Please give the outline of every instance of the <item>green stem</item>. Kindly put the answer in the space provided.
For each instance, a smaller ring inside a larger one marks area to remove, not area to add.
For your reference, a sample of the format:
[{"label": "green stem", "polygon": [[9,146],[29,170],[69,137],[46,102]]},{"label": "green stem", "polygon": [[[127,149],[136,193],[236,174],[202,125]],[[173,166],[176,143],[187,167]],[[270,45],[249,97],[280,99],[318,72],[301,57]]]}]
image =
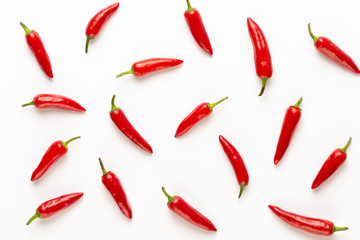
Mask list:
[{"label": "green stem", "polygon": [[114,103],[116,95],[113,95],[111,102],[111,109],[110,113],[114,112],[115,111],[119,110],[119,108],[115,106],[115,103]]},{"label": "green stem", "polygon": [[162,190],[165,195],[168,199],[168,201],[167,205],[169,205],[175,200],[175,196],[170,196],[166,191],[164,187],[162,185]]},{"label": "green stem", "polygon": [[314,45],[315,45],[318,39],[318,37],[317,37],[312,33],[310,23],[308,25],[308,30],[310,35],[314,41]]},{"label": "green stem", "polygon": [[208,103],[208,105],[211,111],[213,111],[213,109],[215,106],[228,99],[228,97],[225,97],[220,100],[214,103]]},{"label": "green stem", "polygon": [[80,136],[75,136],[77,137],[72,138],[65,142],[63,142],[64,147],[67,149],[68,148],[68,144],[75,140],[80,138]]},{"label": "green stem", "polygon": [[262,87],[260,92],[258,96],[262,96],[263,92],[264,93],[267,80],[267,78],[261,78],[262,82]]},{"label": "green stem", "polygon": [[333,233],[336,232],[340,231],[344,231],[348,230],[348,227],[338,227],[334,225],[333,228]]},{"label": "green stem", "polygon": [[193,11],[194,9],[194,7],[193,9],[189,1],[190,0],[187,0],[187,4],[188,8],[186,11],[187,12]]},{"label": "green stem", "polygon": [[134,74],[135,76],[135,72],[133,68],[132,68],[128,71],[126,71],[121,73],[116,76],[116,78],[129,74]]},{"label": "green stem", "polygon": [[26,225],[28,225],[34,220],[38,218],[41,218],[41,216],[39,212],[37,210],[36,213],[27,221]]},{"label": "green stem", "polygon": [[299,109],[301,109],[300,106],[301,103],[303,99],[302,100],[302,96],[296,103],[297,104],[291,106]]},{"label": "green stem", "polygon": [[101,159],[102,158],[99,158],[99,162],[103,173],[103,176],[107,174],[109,172],[107,171],[106,170]]},{"label": "green stem", "polygon": [[23,28],[24,29],[26,34],[24,35],[26,36],[32,32],[34,31],[32,30],[30,30],[26,25],[21,22],[20,23],[20,24]]},{"label": "green stem", "polygon": [[86,43],[85,50],[86,55],[88,52],[88,48],[90,40],[93,39],[92,37],[88,36],[87,37]]},{"label": "green stem", "polygon": [[32,101],[28,103],[22,105],[22,107],[30,106],[31,105],[35,105],[34,101]]},{"label": "green stem", "polygon": [[240,192],[238,196],[238,198],[240,198],[244,189],[247,185],[241,184],[240,185]]},{"label": "green stem", "polygon": [[352,138],[351,136],[348,141],[344,147],[340,149],[342,152],[346,153],[346,151],[351,142]]}]

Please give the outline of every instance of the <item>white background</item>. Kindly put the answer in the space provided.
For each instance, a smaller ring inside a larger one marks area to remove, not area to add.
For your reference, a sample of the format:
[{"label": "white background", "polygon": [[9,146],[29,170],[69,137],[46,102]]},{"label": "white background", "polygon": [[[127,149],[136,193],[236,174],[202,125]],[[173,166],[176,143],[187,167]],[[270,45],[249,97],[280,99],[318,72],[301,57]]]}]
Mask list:
[{"label": "white background", "polygon": [[[222,0],[192,0],[192,5],[200,11],[215,53],[211,58],[199,48],[192,37],[183,17],[186,6],[185,0],[122,0],[118,10],[106,24],[96,39],[90,42],[89,53],[85,55],[85,26],[97,11],[115,2],[82,0],[74,1],[17,0],[13,1],[2,1],[0,11],[1,33],[0,55],[1,101],[1,170],[0,178],[1,238],[12,239],[178,239],[275,239],[279,240],[324,239],[290,227],[274,215],[266,205],[272,204],[296,213],[330,220],[339,226],[349,226],[349,231],[336,233],[331,239],[358,239],[360,235],[359,213],[360,151],[359,76],[335,64],[317,52],[307,31],[307,24],[311,21],[314,34],[328,37],[360,64],[360,39],[358,1],[338,1]],[[266,36],[271,50],[274,72],[262,97],[257,96],[262,84],[255,73],[252,47],[246,24],[247,17],[251,17],[260,25]],[[169,194],[181,196],[211,220],[219,230],[215,233],[210,233],[189,224],[167,209],[167,200],[161,191],[161,186],[165,186]],[[288,106],[293,104],[302,96],[302,116],[287,152],[277,167],[273,166],[273,157],[284,114]],[[136,128],[153,147],[154,154],[150,155],[136,146],[117,129],[109,117],[110,101],[113,94],[117,94],[116,102]],[[122,214],[101,182],[101,172],[98,162],[99,155],[107,168],[119,176],[133,209],[133,220],[129,221]],[[73,98],[87,109],[86,114],[54,110],[42,111],[33,107],[22,108],[21,104],[28,102],[38,93],[57,93]],[[171,57],[185,60],[181,66],[137,79],[129,75],[116,79],[114,75],[130,69],[132,62],[152,57]],[[60,160],[35,184],[30,181],[31,174],[49,145],[56,140],[66,140],[78,135],[82,138],[70,144],[68,154]],[[83,190],[83,198],[66,210],[48,219],[37,219],[29,226],[24,225],[40,203],[57,196]],[[314,192],[310,188],[314,177],[330,153],[338,147],[343,147],[350,136],[354,137],[345,164],[325,183]],[[227,138],[240,152],[248,168],[250,182],[241,199],[237,198],[239,187],[230,164],[218,141],[219,133]],[[54,79],[50,81],[41,70],[27,45],[19,20],[40,34],[53,65]],[[183,118],[202,102],[214,102],[225,96],[229,96],[228,100],[215,108],[213,114],[179,139],[174,138],[175,130]]]}]

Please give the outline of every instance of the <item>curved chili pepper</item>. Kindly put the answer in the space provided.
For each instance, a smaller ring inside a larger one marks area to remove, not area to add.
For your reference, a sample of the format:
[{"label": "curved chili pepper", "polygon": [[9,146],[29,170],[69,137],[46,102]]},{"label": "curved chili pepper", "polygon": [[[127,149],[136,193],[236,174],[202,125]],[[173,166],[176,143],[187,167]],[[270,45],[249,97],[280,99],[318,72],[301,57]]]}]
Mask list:
[{"label": "curved chili pepper", "polygon": [[277,165],[280,160],[281,160],[287,149],[289,145],[291,139],[293,135],[294,131],[301,116],[301,108],[299,107],[302,101],[302,96],[297,102],[294,106],[289,106],[284,117],[283,123],[278,142],[276,152],[274,158],[274,164]]},{"label": "curved chili pepper", "polygon": [[115,99],[115,95],[113,95],[111,102],[112,107],[110,112],[110,116],[115,125],[119,128],[119,130],[133,142],[138,146],[144,150],[150,153],[154,153],[150,145],[136,130],[129,121],[122,110],[120,108],[116,107],[114,103]]},{"label": "curved chili pepper", "polygon": [[70,206],[76,202],[77,200],[83,196],[83,192],[79,192],[75,193],[72,193],[63,195],[47,201],[43,203],[36,209],[36,213],[30,218],[26,224],[27,225],[28,225],[34,220],[37,218],[47,218],[64,209]]},{"label": "curved chili pepper", "polygon": [[240,192],[238,196],[238,198],[240,198],[244,189],[248,184],[249,180],[249,176],[244,162],[240,154],[234,146],[226,139],[221,135],[219,135],[219,140],[223,148],[223,149],[231,163],[233,168],[236,175],[236,177],[240,186]]},{"label": "curved chili pepper", "polygon": [[153,72],[172,67],[176,66],[184,62],[183,61],[183,60],[168,58],[149,58],[151,59],[147,59],[139,61],[134,63],[129,71],[126,71],[121,73],[116,76],[116,78],[123,76],[127,74],[132,74],[136,76],[137,77],[145,75]]},{"label": "curved chili pepper", "polygon": [[87,38],[86,43],[85,51],[87,54],[88,50],[88,47],[90,40],[95,38],[101,29],[103,25],[118,8],[119,6],[119,2],[116,3],[111,5],[101,10],[91,18],[86,28],[86,32],[85,33]]},{"label": "curved chili pepper", "polygon": [[262,79],[262,87],[260,92],[258,96],[261,96],[264,92],[267,80],[271,77],[273,72],[272,65],[271,57],[267,41],[263,32],[256,22],[249,18],[248,17],[247,22],[249,34],[252,41],[254,52],[254,57],[256,69],[257,76]]},{"label": "curved chili pepper", "polygon": [[20,25],[24,28],[26,34],[25,35],[27,43],[29,47],[35,56],[40,66],[45,73],[49,78],[53,78],[53,74],[50,60],[39,34],[35,31],[30,29],[25,25],[21,22],[20,21]]},{"label": "curved chili pepper", "polygon": [[111,194],[118,206],[122,212],[127,218],[132,219],[132,210],[129,203],[125,192],[118,177],[112,172],[110,170],[109,172],[105,169],[103,164],[100,158],[99,157],[99,162],[103,173],[102,180],[103,183],[108,190]]},{"label": "curved chili pepper", "polygon": [[39,94],[34,97],[33,101],[30,102],[22,105],[22,107],[33,105],[38,108],[42,109],[47,108],[52,108],[66,110],[82,112],[86,111],[86,109],[84,108],[79,104],[73,100],[64,96],[60,95],[50,94]]},{"label": "curved chili pepper", "polygon": [[318,37],[314,36],[314,35],[311,30],[310,23],[308,25],[308,31],[314,42],[314,46],[324,55],[326,56],[335,62],[341,65],[346,68],[347,68],[356,73],[360,73],[360,70],[350,56],[349,56],[330,40],[327,38],[322,36]]},{"label": "curved chili pepper", "polygon": [[199,11],[191,6],[189,0],[187,0],[187,4],[188,8],[185,12],[184,15],[185,19],[192,34],[198,45],[206,52],[211,55],[213,55],[213,50],[208,36]]},{"label": "curved chili pepper", "polygon": [[311,188],[314,189],[321,185],[324,181],[328,179],[339,167],[343,164],[347,157],[346,151],[348,147],[351,142],[352,138],[350,137],[348,141],[344,147],[343,148],[339,148],[333,151],[324,163],[321,168],[313,182]]},{"label": "curved chili pepper", "polygon": [[301,230],[314,234],[326,236],[329,236],[338,231],[344,231],[349,229],[346,227],[336,227],[331,221],[320,219],[313,218],[299,215],[294,213],[288,212],[278,207],[272,205],[268,205],[269,208],[278,216],[285,222],[290,225]]},{"label": "curved chili pepper", "polygon": [[168,208],[187,221],[191,223],[196,226],[209,231],[217,231],[216,227],[215,227],[211,221],[190,205],[182,198],[179,196],[171,196],[166,192],[164,187],[162,187],[162,190],[168,199]]},{"label": "curved chili pepper", "polygon": [[55,141],[47,150],[43,156],[42,159],[37,167],[33,172],[31,177],[31,181],[34,181],[40,178],[48,169],[68,151],[68,144],[73,141],[81,137],[77,136],[65,142],[58,140],[60,141]]},{"label": "curved chili pepper", "polygon": [[213,110],[214,107],[229,98],[227,97],[224,98],[215,103],[208,103],[206,102],[202,103],[195,108],[179,125],[175,134],[175,138],[179,137],[186,133],[188,131],[198,122],[206,117],[210,115]]}]

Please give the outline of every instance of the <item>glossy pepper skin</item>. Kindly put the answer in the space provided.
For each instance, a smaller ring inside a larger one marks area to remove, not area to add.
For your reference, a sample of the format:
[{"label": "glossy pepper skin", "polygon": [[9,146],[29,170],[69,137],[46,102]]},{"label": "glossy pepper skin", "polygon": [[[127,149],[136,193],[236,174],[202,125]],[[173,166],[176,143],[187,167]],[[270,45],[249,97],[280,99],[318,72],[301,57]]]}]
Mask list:
[{"label": "glossy pepper skin", "polygon": [[87,54],[88,50],[88,47],[90,40],[95,38],[97,36],[103,25],[119,7],[119,2],[117,2],[101,10],[96,14],[92,17],[87,26],[86,29],[85,33],[87,38],[86,43],[85,51]]},{"label": "glossy pepper skin", "polygon": [[113,95],[111,102],[112,107],[110,112],[110,116],[115,125],[119,128],[119,130],[133,142],[138,146],[144,150],[152,154],[154,152],[153,151],[150,145],[136,130],[129,121],[122,110],[120,108],[116,107],[114,103],[115,99],[115,95]]},{"label": "glossy pepper skin", "polygon": [[182,198],[179,196],[171,196],[166,192],[164,187],[162,187],[162,190],[168,199],[168,208],[187,221],[198,227],[199,227],[208,231],[217,231],[217,230],[213,223],[207,218],[198,211],[195,209]]},{"label": "glossy pepper skin", "polygon": [[151,59],[147,59],[139,61],[134,63],[129,71],[126,71],[121,73],[116,76],[116,78],[123,76],[127,74],[132,74],[138,77],[157,71],[168,68],[176,66],[183,63],[183,60],[168,58],[149,58]]},{"label": "glossy pepper skin", "polygon": [[311,30],[310,23],[308,25],[308,31],[314,42],[314,45],[321,53],[335,62],[346,68],[347,68],[356,73],[360,73],[360,70],[350,56],[349,56],[330,40],[327,38],[322,36],[318,37],[314,36],[314,35]]},{"label": "glossy pepper skin", "polygon": [[249,180],[249,176],[244,162],[240,154],[234,146],[226,139],[221,135],[219,135],[219,140],[223,148],[223,149],[227,156],[230,161],[235,173],[238,183],[240,186],[240,192],[238,196],[238,198],[240,198],[244,189],[248,184]]},{"label": "glossy pepper skin", "polygon": [[106,170],[100,158],[99,157],[99,162],[103,173],[102,180],[103,183],[112,196],[115,201],[122,212],[127,218],[132,219],[132,210],[131,208],[125,192],[118,177],[114,173],[110,171],[106,171]]},{"label": "glossy pepper skin", "polygon": [[47,201],[43,203],[36,209],[36,213],[30,218],[26,224],[27,225],[28,225],[34,220],[37,218],[47,218],[64,209],[70,206],[76,202],[77,200],[83,196],[83,192],[79,192],[75,193],[72,193],[63,195]]},{"label": "glossy pepper skin", "polygon": [[80,105],[80,104],[75,101],[71,99],[61,95],[51,94],[39,94],[34,97],[33,101],[30,102],[22,105],[22,107],[33,105],[39,109],[52,108],[72,111],[83,112],[87,110]]},{"label": "glossy pepper skin", "polygon": [[208,36],[199,11],[191,6],[189,0],[187,0],[187,4],[188,8],[185,12],[184,15],[185,19],[192,34],[198,45],[206,52],[211,55],[213,55],[213,50]]},{"label": "glossy pepper skin", "polygon": [[350,137],[347,143],[343,148],[339,148],[333,151],[324,163],[321,168],[317,175],[312,184],[311,189],[314,189],[321,185],[324,181],[328,179],[339,167],[343,164],[347,157],[346,151],[351,142],[352,138]]},{"label": "glossy pepper skin", "polygon": [[65,154],[67,153],[68,149],[68,144],[73,141],[81,137],[77,136],[65,142],[61,141],[55,141],[48,149],[43,156],[42,159],[37,167],[33,172],[31,177],[31,181],[34,181],[38,179],[58,160]]},{"label": "glossy pepper skin", "polygon": [[249,18],[248,17],[247,22],[249,34],[253,45],[255,65],[256,69],[257,76],[262,79],[262,87],[259,96],[261,96],[264,92],[267,80],[272,76],[273,71],[271,57],[268,44],[266,40],[265,36],[263,32],[256,22]]},{"label": "glossy pepper skin", "polygon": [[313,218],[299,215],[294,213],[288,212],[278,207],[271,205],[267,206],[279,217],[285,222],[290,225],[301,230],[314,234],[319,235],[325,236],[329,236],[338,231],[344,231],[349,229],[346,227],[336,227],[331,221],[320,219]]},{"label": "glossy pepper skin", "polygon": [[300,119],[301,115],[301,108],[299,107],[302,101],[301,97],[294,106],[289,106],[285,114],[277,146],[274,158],[274,164],[277,165],[284,155],[288,147],[292,137],[295,129]]},{"label": "glossy pepper skin", "polygon": [[25,25],[21,22],[20,23],[21,27],[22,26],[25,31],[25,35],[27,43],[29,47],[35,56],[40,66],[44,72],[49,78],[53,78],[52,66],[51,65],[50,59],[46,51],[43,43],[41,39],[39,34],[35,31],[30,29]]},{"label": "glossy pepper skin", "polygon": [[227,97],[224,98],[215,103],[208,103],[206,102],[202,103],[195,108],[179,125],[175,134],[175,138],[182,136],[184,134],[190,130],[196,123],[210,115],[213,110],[214,107],[229,98]]}]

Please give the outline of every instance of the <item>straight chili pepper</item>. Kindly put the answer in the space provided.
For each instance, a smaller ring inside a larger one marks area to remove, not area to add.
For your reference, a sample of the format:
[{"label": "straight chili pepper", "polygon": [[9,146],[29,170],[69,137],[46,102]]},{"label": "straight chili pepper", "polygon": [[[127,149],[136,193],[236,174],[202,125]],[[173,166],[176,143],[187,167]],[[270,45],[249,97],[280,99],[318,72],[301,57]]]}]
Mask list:
[{"label": "straight chili pepper", "polygon": [[198,45],[206,52],[211,55],[213,55],[213,50],[208,36],[199,11],[191,6],[189,0],[187,0],[187,4],[188,8],[185,12],[184,15],[185,19],[192,34]]},{"label": "straight chili pepper", "polygon": [[120,108],[116,107],[114,103],[115,99],[115,95],[113,95],[111,102],[111,106],[110,116],[115,125],[119,128],[119,130],[133,142],[141,148],[146,151],[150,153],[154,153],[150,145],[136,130],[129,121],[122,110]]},{"label": "straight chili pepper", "polygon": [[217,230],[213,223],[207,218],[198,211],[195,209],[182,198],[179,196],[171,196],[166,192],[164,187],[162,187],[162,190],[165,195],[168,199],[168,208],[187,221],[198,227],[199,227],[208,231],[217,231]]},{"label": "straight chili pepper", "polygon": [[34,220],[37,218],[47,218],[64,209],[70,206],[76,202],[77,200],[83,196],[83,192],[79,192],[75,193],[72,193],[63,195],[47,201],[43,203],[36,209],[36,213],[30,218],[26,224],[27,225],[28,225]]},{"label": "straight chili pepper", "polygon": [[184,62],[183,61],[183,60],[168,58],[149,58],[151,59],[147,59],[139,61],[134,63],[129,71],[126,71],[121,73],[116,76],[116,78],[123,76],[127,74],[132,74],[138,77],[157,71],[168,68],[176,66]]},{"label": "straight chili pepper", "polygon": [[288,212],[278,207],[271,205],[267,206],[278,216],[285,222],[290,225],[294,227],[310,233],[319,235],[328,236],[332,235],[335,232],[348,230],[348,228],[346,227],[338,227],[333,224],[333,222],[326,220],[313,218],[299,215],[294,213]]},{"label": "straight chili pepper", "polygon": [[273,71],[271,57],[267,41],[263,32],[256,22],[249,18],[248,17],[247,22],[249,34],[252,41],[254,52],[254,57],[257,76],[262,79],[262,87],[259,96],[263,95],[267,81],[272,75]]},{"label": "straight chili pepper", "polygon": [[47,150],[43,156],[42,159],[37,167],[33,172],[31,177],[31,181],[34,181],[40,178],[51,166],[65,154],[67,153],[68,149],[68,144],[77,139],[81,136],[77,136],[65,142],[59,140],[54,142]]},{"label": "straight chili pepper", "polygon": [[219,140],[223,148],[223,149],[231,163],[237,178],[238,183],[240,186],[240,192],[238,196],[238,198],[240,198],[244,189],[248,184],[249,180],[249,176],[244,162],[240,154],[234,146],[226,139],[221,135],[219,135]]},{"label": "straight chili pepper", "polygon": [[25,31],[25,35],[27,43],[29,47],[35,56],[40,66],[45,73],[49,78],[53,78],[53,74],[50,60],[40,36],[36,31],[32,30],[31,30],[25,25],[21,22],[20,23],[20,24],[23,28]]},{"label": "straight chili pepper", "polygon": [[308,25],[308,31],[314,42],[314,45],[321,53],[329,58],[335,62],[346,68],[347,68],[356,73],[360,73],[360,70],[350,56],[349,56],[330,40],[327,38],[322,36],[318,37],[314,36],[314,35],[311,30],[310,23]]},{"label": "straight chili pepper", "polygon": [[51,94],[39,94],[34,97],[33,101],[30,102],[22,105],[22,107],[33,105],[38,108],[43,109],[48,108],[52,108],[66,110],[82,112],[86,111],[86,109],[84,108],[78,103],[71,99],[61,95]]},{"label": "straight chili pepper", "polygon": [[214,107],[229,98],[227,97],[224,98],[215,103],[208,103],[206,102],[202,103],[195,108],[179,125],[175,134],[175,138],[179,137],[186,133],[188,131],[198,122],[206,117],[210,115],[213,110]]},{"label": "straight chili pepper", "polygon": [[301,110],[300,105],[302,101],[302,96],[297,102],[294,106],[289,106],[285,114],[278,142],[277,147],[274,158],[274,164],[277,165],[280,160],[281,160],[287,149],[289,145],[291,139],[293,135],[294,131],[301,116]]},{"label": "straight chili pepper", "polygon": [[103,173],[102,180],[103,183],[108,190],[111,194],[118,206],[122,212],[127,218],[132,219],[132,210],[129,203],[125,192],[118,177],[114,173],[110,171],[106,171],[106,170],[100,158],[99,157],[99,162]]},{"label": "straight chili pepper", "polygon": [[324,163],[321,168],[313,182],[311,188],[314,189],[321,185],[324,181],[328,179],[339,167],[343,164],[347,157],[346,151],[351,142],[352,139],[351,136],[346,144],[343,148],[339,148],[333,151]]},{"label": "straight chili pepper", "polygon": [[88,47],[90,40],[95,38],[101,29],[103,25],[118,8],[119,6],[119,2],[116,3],[111,5],[101,10],[91,18],[86,28],[86,32],[85,33],[87,38],[86,43],[85,51],[87,54],[88,50]]}]

